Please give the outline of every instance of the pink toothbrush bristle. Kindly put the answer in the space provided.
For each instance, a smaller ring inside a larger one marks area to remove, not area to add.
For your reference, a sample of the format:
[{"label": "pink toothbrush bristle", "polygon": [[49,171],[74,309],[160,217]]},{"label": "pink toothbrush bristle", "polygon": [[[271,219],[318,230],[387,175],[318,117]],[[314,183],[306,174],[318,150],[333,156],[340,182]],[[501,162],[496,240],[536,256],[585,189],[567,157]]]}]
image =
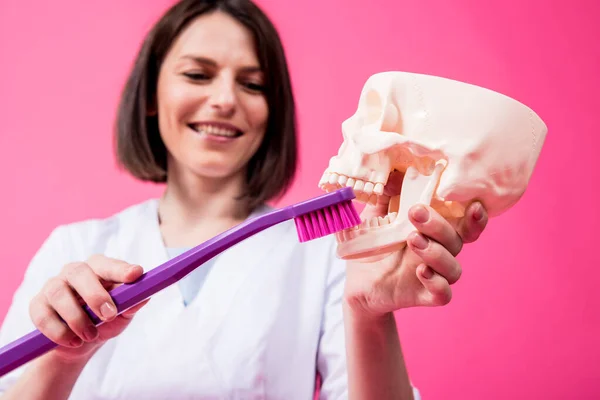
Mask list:
[{"label": "pink toothbrush bristle", "polygon": [[333,206],[300,216],[294,219],[300,242],[304,242],[331,234],[359,225],[361,222],[360,217],[353,205],[351,201],[346,201]]}]

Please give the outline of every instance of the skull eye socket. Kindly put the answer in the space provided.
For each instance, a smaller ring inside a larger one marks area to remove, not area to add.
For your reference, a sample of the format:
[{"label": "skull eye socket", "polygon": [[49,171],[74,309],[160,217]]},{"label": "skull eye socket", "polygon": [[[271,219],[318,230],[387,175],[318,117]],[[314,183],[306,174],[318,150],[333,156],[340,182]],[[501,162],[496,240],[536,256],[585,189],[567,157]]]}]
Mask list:
[{"label": "skull eye socket", "polygon": [[382,101],[378,93],[373,90],[369,90],[365,96],[365,103],[366,107],[365,114],[366,123],[369,124],[376,123],[381,117],[382,111]]},{"label": "skull eye socket", "polygon": [[380,131],[395,132],[400,133],[400,125],[399,112],[394,104],[390,103],[384,108],[383,102],[378,92],[374,90],[370,90],[365,94],[364,101],[364,108],[363,112],[365,123],[366,125],[377,124]]}]

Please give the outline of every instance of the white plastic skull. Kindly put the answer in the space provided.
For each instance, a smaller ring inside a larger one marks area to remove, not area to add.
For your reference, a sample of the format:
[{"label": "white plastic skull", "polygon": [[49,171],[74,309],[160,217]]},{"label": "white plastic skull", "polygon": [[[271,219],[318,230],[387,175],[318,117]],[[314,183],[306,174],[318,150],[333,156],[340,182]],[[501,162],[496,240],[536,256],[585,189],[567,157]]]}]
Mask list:
[{"label": "white plastic skull", "polygon": [[326,192],[346,186],[353,187],[358,201],[374,203],[382,193],[391,172],[395,170],[404,172],[401,193],[391,199],[387,217],[362,222],[361,226],[338,233],[338,256],[346,259],[367,257],[403,247],[410,232],[415,229],[408,219],[408,210],[416,203],[429,204],[449,220],[461,217],[466,207],[476,199],[482,202],[491,218],[497,216],[513,206],[522,196],[528,185],[547,133],[547,126],[530,108],[507,96],[482,87],[441,77],[412,73],[391,71],[374,74],[367,80],[362,90],[356,112],[342,124],[343,142],[336,156],[332,157],[319,185]]}]

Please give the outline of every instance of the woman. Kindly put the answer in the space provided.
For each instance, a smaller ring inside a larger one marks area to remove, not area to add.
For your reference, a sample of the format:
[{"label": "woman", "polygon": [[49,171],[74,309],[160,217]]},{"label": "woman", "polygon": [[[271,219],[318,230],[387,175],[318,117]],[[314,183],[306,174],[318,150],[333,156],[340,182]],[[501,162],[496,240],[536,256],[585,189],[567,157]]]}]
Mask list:
[{"label": "woman", "polygon": [[[347,264],[335,257],[335,242],[331,236],[299,245],[293,223],[279,225],[238,244],[171,287],[117,317],[108,292],[117,284],[134,281],[145,271],[269,208],[264,203],[286,190],[294,175],[296,162],[294,103],[284,53],[276,31],[265,15],[250,0],[183,0],[171,8],[159,21],[144,42],[126,86],[118,112],[117,153],[120,163],[138,179],[167,183],[163,197],[136,204],[111,217],[61,226],[54,230],[33,259],[14,298],[1,331],[2,345],[36,328],[61,346],[1,379],[2,399],[72,399],[261,398],[308,399],[313,395],[316,373],[321,377],[320,397],[330,399],[408,399],[414,396],[402,356],[392,312],[403,307],[444,304],[450,300],[450,287],[461,274],[455,257],[464,242],[475,240],[484,228],[487,217],[479,203],[472,206],[456,231],[433,210],[423,206],[412,210],[411,217],[418,230],[409,240],[410,256],[400,258],[394,254],[373,265],[357,262]],[[83,301],[107,322],[95,328],[79,306]],[[385,203],[364,210],[375,215],[386,207]]]}]

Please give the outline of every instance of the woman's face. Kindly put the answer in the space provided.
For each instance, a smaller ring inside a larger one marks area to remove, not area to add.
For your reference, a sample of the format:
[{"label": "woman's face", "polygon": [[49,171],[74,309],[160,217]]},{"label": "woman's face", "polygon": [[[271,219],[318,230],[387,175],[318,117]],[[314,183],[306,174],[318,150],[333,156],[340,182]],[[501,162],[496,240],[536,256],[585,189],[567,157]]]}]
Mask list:
[{"label": "woman's face", "polygon": [[226,178],[243,171],[247,163],[259,147],[264,136],[268,115],[268,107],[263,91],[263,77],[254,48],[253,37],[247,29],[227,14],[216,12],[200,16],[183,31],[175,42],[164,60],[157,82],[157,109],[160,133],[169,154],[169,169],[178,173],[192,173],[198,176],[213,178]]}]

